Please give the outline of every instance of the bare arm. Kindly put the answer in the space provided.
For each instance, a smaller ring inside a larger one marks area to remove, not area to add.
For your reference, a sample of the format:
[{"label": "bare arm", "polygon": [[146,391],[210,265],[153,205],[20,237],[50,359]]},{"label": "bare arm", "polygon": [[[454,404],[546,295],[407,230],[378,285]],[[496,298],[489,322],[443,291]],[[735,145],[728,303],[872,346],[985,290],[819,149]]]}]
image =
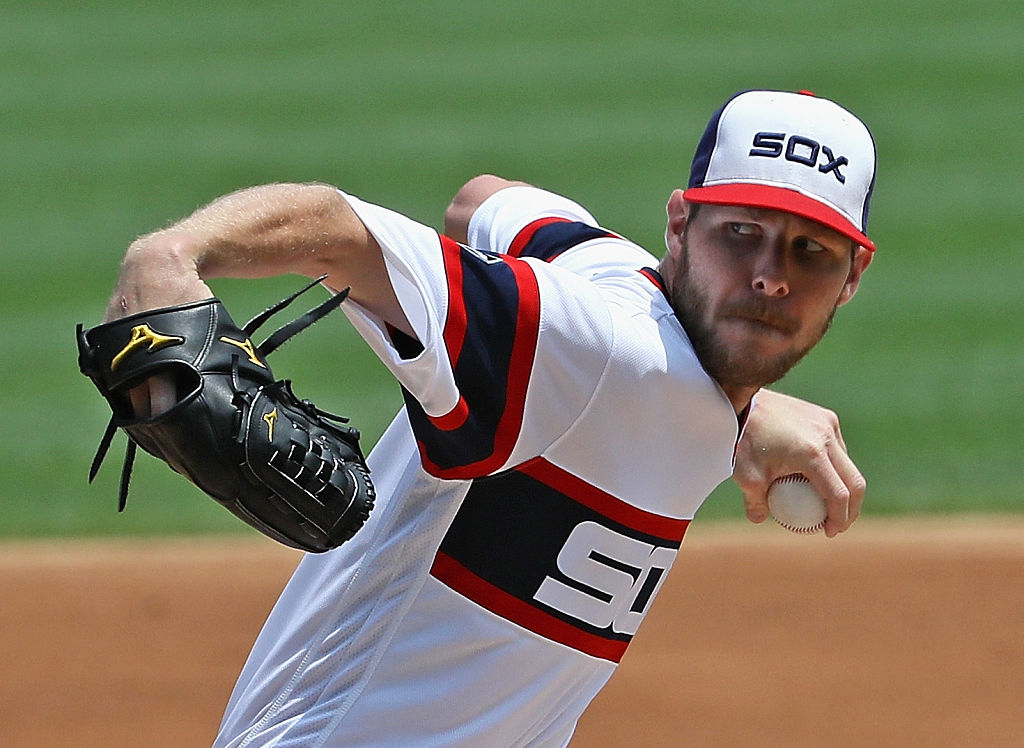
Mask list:
[{"label": "bare arm", "polygon": [[350,297],[404,332],[412,333],[391,286],[379,246],[338,191],[327,185],[274,184],[250,188],[221,197],[170,227],[139,238],[128,249],[105,316],[109,320],[148,309],[206,298],[212,295],[205,281],[216,277],[259,278],[291,273],[315,277],[327,274],[326,284],[335,289],[351,286]]},{"label": "bare arm", "polygon": [[866,487],[864,478],[848,455],[836,415],[828,410],[808,402],[769,390],[761,390],[737,449],[734,479],[743,492],[748,520],[762,523],[768,516],[766,496],[769,485],[777,478],[793,473],[803,473],[819,493],[825,498],[828,512],[825,528],[826,535],[833,537],[849,528],[859,515]]},{"label": "bare arm", "polygon": [[483,174],[473,178],[461,187],[453,198],[445,213],[444,233],[454,240],[465,243],[468,238],[468,227],[472,215],[483,202],[494,193],[511,186],[529,186],[524,182],[510,180],[487,174]]},{"label": "bare arm", "polygon": [[[139,238],[127,250],[116,286],[107,306],[106,321],[151,309],[206,299],[214,295],[205,281],[215,277],[259,278],[292,273],[315,277],[327,275],[325,282],[334,289],[351,288],[349,297],[405,333],[413,334],[390,283],[381,249],[338,190],[326,185],[275,184],[250,188],[221,197],[170,227]],[[167,377],[153,377],[129,392],[137,418],[156,416],[176,403],[175,385]]]}]

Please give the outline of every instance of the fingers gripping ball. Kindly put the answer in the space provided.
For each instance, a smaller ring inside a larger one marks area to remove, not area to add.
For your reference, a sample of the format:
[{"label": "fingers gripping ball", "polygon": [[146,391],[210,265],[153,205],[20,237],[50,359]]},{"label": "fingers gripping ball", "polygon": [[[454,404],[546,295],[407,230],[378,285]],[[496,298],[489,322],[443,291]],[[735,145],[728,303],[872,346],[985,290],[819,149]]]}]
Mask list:
[{"label": "fingers gripping ball", "polygon": [[[358,441],[359,431],[344,424],[347,419],[331,415],[295,395],[288,380],[276,380],[265,359],[273,350],[338,306],[347,294],[339,293],[277,331],[259,345],[252,344],[251,335],[267,319],[314,285],[317,281],[259,315],[239,329],[216,298],[137,314],[89,329],[78,328],[79,365],[107,400],[113,413],[93,463],[90,480],[95,476],[118,427],[129,437],[120,490],[120,509],[124,507],[137,446],[165,462],[242,520],[280,543],[312,552],[328,551],[349,539],[367,519],[376,497]],[[172,383],[167,394],[170,407],[149,417],[138,416],[129,395],[133,388],[155,376]]]},{"label": "fingers gripping ball", "polygon": [[827,512],[825,501],[811,485],[807,478],[801,474],[791,474],[778,479],[772,483],[768,490],[767,499],[770,512],[777,523],[790,531],[803,534],[813,534],[819,532],[824,528]]}]

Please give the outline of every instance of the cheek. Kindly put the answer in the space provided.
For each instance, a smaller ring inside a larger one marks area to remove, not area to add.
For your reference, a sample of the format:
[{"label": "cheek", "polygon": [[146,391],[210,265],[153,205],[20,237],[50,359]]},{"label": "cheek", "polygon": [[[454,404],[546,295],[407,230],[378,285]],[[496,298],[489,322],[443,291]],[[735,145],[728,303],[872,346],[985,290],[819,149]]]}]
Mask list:
[{"label": "cheek", "polygon": [[799,308],[802,315],[809,323],[813,324],[823,316],[829,314],[836,306],[838,302],[838,294],[833,288],[825,289],[817,288],[803,296]]},{"label": "cheek", "polygon": [[[731,304],[749,298],[752,281],[752,272],[743,259],[727,247],[714,243],[698,231],[692,236],[684,237],[677,272],[680,289],[685,288],[690,298],[690,307],[699,305],[704,314],[706,324],[710,324],[723,304]],[[692,302],[696,299],[698,304]]]},{"label": "cheek", "polygon": [[717,312],[726,296],[719,278],[713,274],[698,271],[686,275],[684,284],[679,285],[685,295],[684,303],[697,312],[703,324],[707,326],[712,325]]},{"label": "cheek", "polygon": [[799,281],[794,281],[794,287],[790,290],[799,294],[805,306],[809,309],[823,310],[827,313],[831,313],[835,308],[849,299],[851,287],[848,282],[849,276],[848,267],[836,267],[834,271],[828,272],[821,271],[804,273],[799,276]]},{"label": "cheek", "polygon": [[713,304],[724,298],[730,297],[742,292],[749,288],[749,280],[740,277],[737,267],[721,262],[724,258],[719,255],[713,254],[702,257],[697,264],[691,263],[689,274],[691,285],[699,289],[702,296],[709,302]]},{"label": "cheek", "polygon": [[841,290],[830,288],[826,290],[820,290],[807,305],[803,307],[803,335],[809,336],[815,343],[829,327],[836,311],[841,304]]}]

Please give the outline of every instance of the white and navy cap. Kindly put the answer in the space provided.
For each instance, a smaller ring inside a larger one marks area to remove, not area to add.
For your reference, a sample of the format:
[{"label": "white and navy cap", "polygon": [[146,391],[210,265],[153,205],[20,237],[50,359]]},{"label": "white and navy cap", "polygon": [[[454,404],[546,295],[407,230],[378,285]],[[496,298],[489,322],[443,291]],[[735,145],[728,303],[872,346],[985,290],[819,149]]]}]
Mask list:
[{"label": "white and navy cap", "polygon": [[869,205],[875,178],[876,152],[872,134],[861,120],[838,104],[805,91],[797,93],[756,90],[735,94],[715,113],[698,145],[684,198],[691,202],[760,207],[788,212],[822,223],[874,252],[876,246],[866,235]]}]

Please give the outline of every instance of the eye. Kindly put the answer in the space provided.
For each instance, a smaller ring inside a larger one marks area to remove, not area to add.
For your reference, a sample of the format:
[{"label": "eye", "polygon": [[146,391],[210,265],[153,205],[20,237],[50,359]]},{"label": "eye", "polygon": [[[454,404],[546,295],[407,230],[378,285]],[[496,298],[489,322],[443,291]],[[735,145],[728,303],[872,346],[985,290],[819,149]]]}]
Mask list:
[{"label": "eye", "polygon": [[827,252],[828,248],[821,244],[813,240],[806,237],[799,237],[794,242],[795,249],[813,254]]},{"label": "eye", "polygon": [[750,223],[730,222],[729,227],[732,232],[739,235],[750,236],[755,236],[758,232],[756,225]]}]

